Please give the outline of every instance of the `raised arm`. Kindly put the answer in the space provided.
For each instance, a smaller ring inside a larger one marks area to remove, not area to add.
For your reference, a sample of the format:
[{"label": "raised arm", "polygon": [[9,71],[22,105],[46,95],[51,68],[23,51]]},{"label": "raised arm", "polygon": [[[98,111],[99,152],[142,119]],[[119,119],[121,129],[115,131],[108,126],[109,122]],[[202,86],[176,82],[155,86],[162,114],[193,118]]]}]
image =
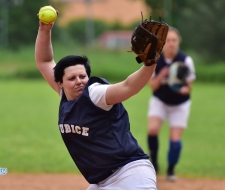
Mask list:
[{"label": "raised arm", "polygon": [[106,95],[106,101],[108,105],[112,105],[117,103],[122,102],[126,100],[132,96],[136,94],[146,85],[153,73],[155,69],[156,64],[155,64],[151,66],[143,66],[138,70],[130,75],[123,81],[122,82],[111,85],[107,88]]},{"label": "raised arm", "polygon": [[54,80],[54,74],[53,69],[55,66],[56,65],[54,60],[53,50],[51,40],[51,31],[54,24],[55,23],[45,24],[41,23],[43,22],[39,22],[39,27],[35,45],[35,59],[38,70],[40,71],[44,78],[53,89],[58,93],[60,92],[60,89],[56,82]]}]

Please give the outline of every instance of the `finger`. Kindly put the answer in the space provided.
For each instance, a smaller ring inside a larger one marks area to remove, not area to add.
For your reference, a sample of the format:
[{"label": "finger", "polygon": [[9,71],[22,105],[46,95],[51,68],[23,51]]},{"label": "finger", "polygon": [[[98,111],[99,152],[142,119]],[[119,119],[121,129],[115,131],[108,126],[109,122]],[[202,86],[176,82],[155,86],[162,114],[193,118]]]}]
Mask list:
[{"label": "finger", "polygon": [[54,24],[54,22],[52,22],[48,24],[50,25],[48,26],[51,26],[51,28]]},{"label": "finger", "polygon": [[39,20],[39,25],[42,26],[45,24],[43,22]]}]

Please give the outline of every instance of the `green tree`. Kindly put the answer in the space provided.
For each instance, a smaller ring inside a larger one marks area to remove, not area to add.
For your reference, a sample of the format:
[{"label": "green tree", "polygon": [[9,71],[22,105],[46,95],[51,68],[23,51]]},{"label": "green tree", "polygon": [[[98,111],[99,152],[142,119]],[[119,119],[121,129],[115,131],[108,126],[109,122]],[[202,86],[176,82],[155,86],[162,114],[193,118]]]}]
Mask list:
[{"label": "green tree", "polygon": [[[2,24],[1,33],[1,41],[7,39],[3,39],[7,37],[8,47],[11,48],[17,49],[22,45],[27,45],[34,44],[36,37],[39,24],[37,15],[40,8],[41,7],[45,6],[50,4],[49,0],[39,0],[35,1],[27,0],[0,0],[1,6],[4,6],[4,9],[0,9],[0,19]],[[3,31],[7,31],[7,32],[7,34],[2,34]],[[7,30],[6,29],[6,28],[3,27],[7,27]]]},{"label": "green tree", "polygon": [[180,11],[180,7],[181,7],[183,1],[186,1],[184,0],[156,0],[158,1],[152,0],[145,0],[146,4],[148,5],[151,10],[150,13],[153,20],[158,20],[159,17],[161,17],[163,21],[167,22],[169,25],[173,25],[174,26],[178,25],[178,19]]},{"label": "green tree", "polygon": [[182,49],[188,49],[193,51],[203,57],[208,61],[219,61],[224,59],[225,46],[222,43],[225,39],[224,33],[225,29],[225,20],[224,13],[225,1],[219,0],[210,1],[206,0],[157,0],[159,1],[151,0],[145,0],[146,4],[151,8],[153,17],[161,16],[163,20],[170,25],[174,26],[180,30],[183,41],[181,45]]},{"label": "green tree", "polygon": [[[87,37],[86,30],[86,24],[87,20],[84,18],[76,20],[70,22],[66,27],[65,30],[67,31],[71,38],[72,39],[76,42],[83,44],[85,44],[87,39],[85,38]],[[94,27],[94,39],[96,39],[101,34],[104,32],[109,29],[109,25],[103,21],[99,20],[92,20]]]},{"label": "green tree", "polygon": [[151,10],[151,14],[153,17],[158,16],[156,17],[160,16],[163,17],[164,15],[163,4],[163,0],[156,0],[158,1],[152,0],[145,0],[146,4],[148,5]]},{"label": "green tree", "polygon": [[223,61],[224,57],[225,47],[222,42],[225,41],[225,37],[224,33],[225,29],[225,20],[224,13],[225,1],[219,0],[210,1],[204,0],[199,0],[197,4],[195,0],[190,0],[186,1],[185,7],[183,7],[182,16],[182,22],[180,26],[181,31],[184,39],[185,46],[189,48],[194,48],[199,54],[204,56],[207,61],[213,62],[221,60]]}]

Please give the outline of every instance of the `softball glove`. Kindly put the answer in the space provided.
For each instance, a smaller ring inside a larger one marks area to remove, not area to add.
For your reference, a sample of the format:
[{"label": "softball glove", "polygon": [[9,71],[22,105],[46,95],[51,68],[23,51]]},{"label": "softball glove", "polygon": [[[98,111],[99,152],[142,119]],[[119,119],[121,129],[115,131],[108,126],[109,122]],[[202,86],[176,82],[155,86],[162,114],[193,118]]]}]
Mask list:
[{"label": "softball glove", "polygon": [[159,59],[161,53],[166,40],[167,35],[169,27],[167,24],[161,21],[160,22],[152,20],[144,20],[143,22],[143,14],[142,17],[142,22],[140,22],[134,30],[132,35],[131,42],[131,51],[135,53],[137,55],[136,60],[139,64],[143,62],[146,66],[150,66],[154,64],[156,64]]}]

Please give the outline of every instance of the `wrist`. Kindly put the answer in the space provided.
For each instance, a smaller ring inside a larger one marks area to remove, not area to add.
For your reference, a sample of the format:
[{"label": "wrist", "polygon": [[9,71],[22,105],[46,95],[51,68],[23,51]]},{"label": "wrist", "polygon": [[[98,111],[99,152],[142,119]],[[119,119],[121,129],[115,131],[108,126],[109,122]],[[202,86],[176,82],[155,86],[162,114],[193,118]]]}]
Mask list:
[{"label": "wrist", "polygon": [[190,94],[191,90],[191,87],[189,86],[184,86],[180,88],[179,93],[186,95]]}]

